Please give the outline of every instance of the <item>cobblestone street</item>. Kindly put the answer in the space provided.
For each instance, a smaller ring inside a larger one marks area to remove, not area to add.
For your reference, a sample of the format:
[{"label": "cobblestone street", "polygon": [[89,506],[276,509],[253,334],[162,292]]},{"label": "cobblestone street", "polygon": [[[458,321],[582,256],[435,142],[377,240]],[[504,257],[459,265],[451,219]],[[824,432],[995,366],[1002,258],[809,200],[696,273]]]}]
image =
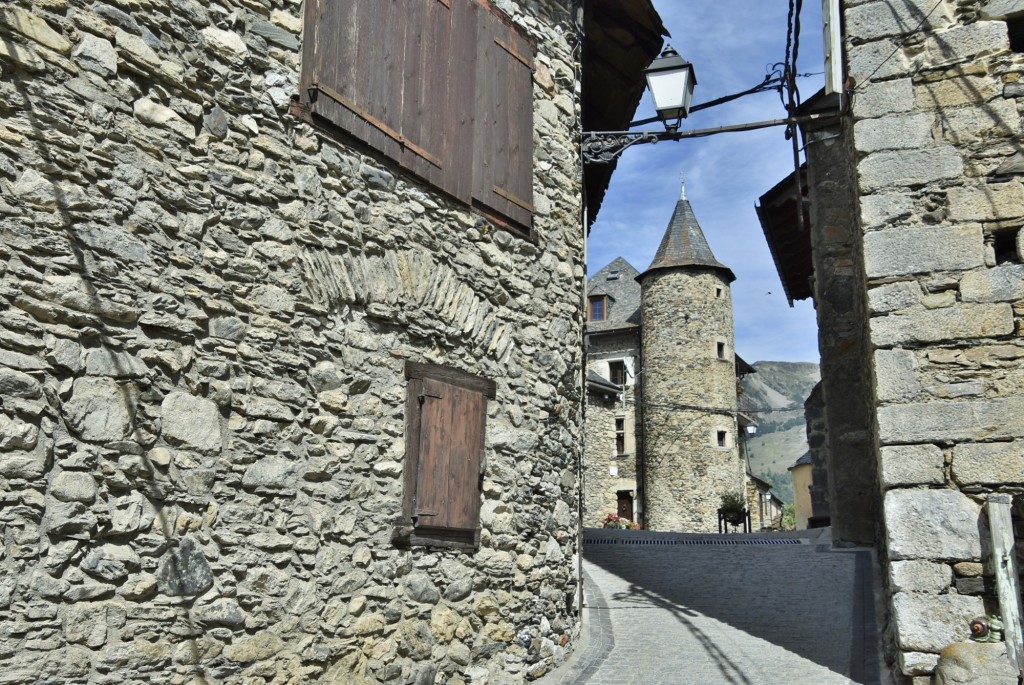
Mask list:
[{"label": "cobblestone street", "polygon": [[879,677],[871,553],[863,549],[832,549],[827,530],[805,532],[803,537],[691,535],[587,530],[585,537],[585,642],[567,664],[540,681],[546,685],[770,685],[833,685],[886,683]]}]

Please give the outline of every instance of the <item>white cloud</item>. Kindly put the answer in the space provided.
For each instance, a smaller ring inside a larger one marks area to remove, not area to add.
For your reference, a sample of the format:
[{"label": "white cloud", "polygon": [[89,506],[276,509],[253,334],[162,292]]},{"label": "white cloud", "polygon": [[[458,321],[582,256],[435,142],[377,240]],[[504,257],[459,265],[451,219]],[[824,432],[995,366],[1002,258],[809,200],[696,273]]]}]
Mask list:
[{"label": "white cloud", "polygon": [[[680,172],[685,170],[687,194],[716,258],[734,271],[738,280],[732,284],[737,351],[749,361],[768,360],[816,361],[818,357],[814,309],[808,301],[789,308],[753,207],[760,196],[793,170],[792,142],[785,139],[783,127],[637,146],[624,153],[589,239],[589,265],[593,273],[620,255],[642,271],[652,259],[678,199]],[[762,81],[769,66],[785,57],[787,3],[743,0],[653,0],[672,36],[668,41],[695,66],[698,80],[694,104],[746,89]],[[684,129],[703,128],[786,117],[777,93],[770,91],[695,113],[684,124]],[[815,4],[805,2],[799,72],[822,71],[820,19]],[[822,84],[821,75],[801,80],[802,96],[811,96]],[[636,118],[652,117],[653,111],[645,100]]]}]

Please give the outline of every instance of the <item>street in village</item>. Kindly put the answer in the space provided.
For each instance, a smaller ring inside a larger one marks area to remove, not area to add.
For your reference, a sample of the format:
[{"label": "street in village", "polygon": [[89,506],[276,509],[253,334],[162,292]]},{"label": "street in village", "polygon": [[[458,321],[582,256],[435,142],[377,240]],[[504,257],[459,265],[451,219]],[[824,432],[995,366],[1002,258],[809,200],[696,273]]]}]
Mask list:
[{"label": "street in village", "polygon": [[566,664],[539,681],[543,685],[876,685],[890,682],[881,678],[875,615],[875,562],[866,548],[833,548],[827,528],[786,534],[708,535],[589,529],[585,530],[585,597],[583,643]]}]

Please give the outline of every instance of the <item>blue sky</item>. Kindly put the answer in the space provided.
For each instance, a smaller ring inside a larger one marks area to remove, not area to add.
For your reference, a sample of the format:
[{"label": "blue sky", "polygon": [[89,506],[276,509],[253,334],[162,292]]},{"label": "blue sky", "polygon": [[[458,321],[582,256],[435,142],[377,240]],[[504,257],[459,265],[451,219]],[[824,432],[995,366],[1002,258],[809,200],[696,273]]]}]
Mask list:
[{"label": "blue sky", "polygon": [[[635,146],[623,154],[589,239],[589,269],[592,274],[620,255],[641,271],[650,264],[679,196],[680,172],[686,173],[686,192],[715,256],[737,275],[732,287],[737,352],[748,361],[819,361],[815,313],[811,301],[799,301],[790,309],[753,207],[761,195],[793,171],[792,142],[785,139],[783,126],[759,130]],[[694,66],[697,78],[693,105],[749,88],[761,82],[773,63],[784,61],[788,3],[784,0],[653,0],[671,36],[667,41]],[[772,90],[695,113],[683,122],[683,130],[782,118],[786,115],[777,93]],[[822,34],[819,1],[804,1],[798,72],[816,74],[798,81],[802,98],[810,98],[823,84]],[[646,93],[635,119],[654,115]]]}]

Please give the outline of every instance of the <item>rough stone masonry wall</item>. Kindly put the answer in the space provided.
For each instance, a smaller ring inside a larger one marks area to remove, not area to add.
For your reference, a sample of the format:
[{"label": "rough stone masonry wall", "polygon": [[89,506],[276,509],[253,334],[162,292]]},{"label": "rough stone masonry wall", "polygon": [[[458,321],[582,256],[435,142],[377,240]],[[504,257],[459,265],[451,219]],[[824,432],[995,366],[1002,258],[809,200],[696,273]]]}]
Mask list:
[{"label": "rough stone masonry wall", "polygon": [[827,506],[834,539],[868,545],[875,542],[878,525],[878,494],[877,469],[873,455],[873,402],[871,376],[871,350],[867,340],[865,279],[861,249],[861,232],[856,216],[856,177],[851,153],[850,128],[847,122],[821,124],[811,123],[804,128],[808,183],[812,189],[811,218],[811,241],[813,248],[815,307],[818,324],[821,374],[820,391],[827,428],[824,433],[825,449],[819,451],[827,466]]},{"label": "rough stone masonry wall", "polygon": [[615,439],[614,423],[616,398],[606,399],[604,395],[588,389],[585,428],[584,465],[584,487],[583,526],[599,527],[605,515],[616,512],[616,484],[619,478],[609,474],[609,464],[615,463],[614,453]]},{"label": "rough stone masonry wall", "polygon": [[828,493],[827,448],[827,427],[821,382],[815,385],[804,404],[807,443],[812,462],[812,471],[810,479],[810,514],[818,525],[829,520],[830,513]]},{"label": "rough stone masonry wall", "polygon": [[976,1],[892,0],[845,3],[847,65],[855,86],[853,108],[866,274],[874,361],[880,467],[891,617],[899,674],[925,684],[943,646],[967,638],[967,620],[997,606],[959,580],[981,575],[986,523],[979,502],[988,491],[1017,493],[1024,489],[1024,420],[1024,351],[1019,329],[1024,308],[1024,263],[1014,245],[1024,218],[1024,190],[1019,176],[993,177],[992,172],[1021,148],[1021,56],[1010,51],[1004,13],[1024,11],[1024,2],[993,0],[985,6]]},{"label": "rough stone masonry wall", "polygon": [[[637,490],[637,457],[642,443],[639,431],[639,407],[636,401],[636,390],[639,386],[639,378],[634,375],[639,369],[639,345],[637,331],[631,330],[624,332],[590,334],[587,357],[590,368],[607,379],[607,359],[625,359],[633,377],[627,377],[623,392],[611,400],[595,397],[595,390],[588,391],[588,403],[584,436],[584,456],[585,470],[583,522],[585,526],[599,526],[606,515],[617,511],[617,490],[633,490],[635,504],[640,499]],[[615,418],[623,418],[625,433],[625,455],[615,455],[616,445]],[[610,466],[617,467],[617,475],[611,475]]]},{"label": "rough stone masonry wall", "polygon": [[[577,107],[568,2],[500,3],[539,44],[535,91],[537,245],[513,237],[383,162],[333,140],[288,113],[299,74],[301,4],[296,1],[17,0],[0,6],[0,530],[0,684],[80,682],[412,683],[517,682],[545,671],[574,634],[576,465],[580,456],[582,287]],[[449,364],[497,381],[497,399],[489,404],[481,547],[474,553],[395,549],[389,538],[403,496],[405,360]]]},{"label": "rough stone masonry wall", "polygon": [[[656,531],[717,532],[717,513],[723,492],[744,493],[745,470],[738,453],[735,419],[736,387],[732,309],[729,287],[716,270],[670,270],[655,271],[644,276],[642,307],[642,370],[643,390],[645,527]],[[728,432],[728,447],[718,447],[716,437],[718,429]],[[718,359],[716,342],[725,341],[725,359]],[[723,298],[715,298],[716,287],[723,289]]]}]

